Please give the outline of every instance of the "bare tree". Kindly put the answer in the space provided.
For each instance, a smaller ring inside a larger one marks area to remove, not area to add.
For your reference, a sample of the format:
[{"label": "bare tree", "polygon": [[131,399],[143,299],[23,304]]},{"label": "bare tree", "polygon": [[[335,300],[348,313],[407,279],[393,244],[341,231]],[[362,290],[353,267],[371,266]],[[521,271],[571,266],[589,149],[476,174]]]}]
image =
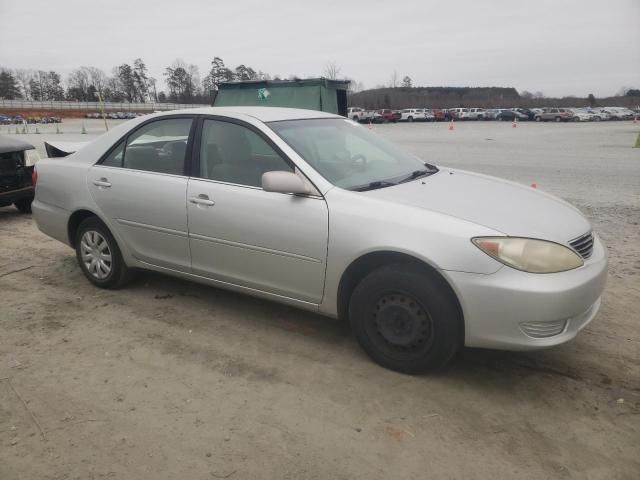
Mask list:
[{"label": "bare tree", "polygon": [[347,77],[344,79],[350,82],[348,87],[348,91],[351,93],[356,93],[364,90],[365,88],[363,83]]},{"label": "bare tree", "polygon": [[394,71],[390,79],[389,87],[394,88],[398,87],[399,81],[399,77],[396,71]]},{"label": "bare tree", "polygon": [[328,61],[325,66],[323,73],[326,78],[334,80],[338,78],[340,74],[342,69],[341,68],[335,61]]},{"label": "bare tree", "polygon": [[34,74],[33,70],[27,69],[15,69],[15,76],[17,79],[23,92],[23,98],[27,100],[31,100],[30,83],[31,79],[33,78]]},{"label": "bare tree", "polygon": [[100,69],[96,67],[86,67],[86,71],[89,77],[90,82],[93,86],[98,94],[104,99],[105,95],[105,90],[107,86],[107,77],[105,73]]},{"label": "bare tree", "polygon": [[616,96],[625,96],[628,90],[632,88],[627,86],[623,86],[616,92]]}]

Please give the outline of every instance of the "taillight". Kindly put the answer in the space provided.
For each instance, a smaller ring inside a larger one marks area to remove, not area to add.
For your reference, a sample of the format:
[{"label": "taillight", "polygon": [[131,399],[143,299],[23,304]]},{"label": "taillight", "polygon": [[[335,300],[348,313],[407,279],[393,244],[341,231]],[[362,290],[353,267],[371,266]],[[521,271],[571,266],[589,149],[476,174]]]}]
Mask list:
[{"label": "taillight", "polygon": [[32,185],[35,187],[37,183],[38,178],[38,174],[35,165],[34,167],[31,175]]}]

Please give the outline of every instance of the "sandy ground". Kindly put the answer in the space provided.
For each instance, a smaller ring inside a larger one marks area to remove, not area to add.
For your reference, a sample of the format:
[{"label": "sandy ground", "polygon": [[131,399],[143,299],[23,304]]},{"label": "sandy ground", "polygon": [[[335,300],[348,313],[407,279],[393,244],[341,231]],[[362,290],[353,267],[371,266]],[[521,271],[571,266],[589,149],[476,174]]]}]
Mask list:
[{"label": "sandy ground", "polygon": [[[150,273],[123,291],[102,291],[91,286],[80,273],[71,250],[39,233],[30,218],[8,208],[0,210],[0,479],[324,479],[511,478],[638,479],[640,469],[640,149],[631,149],[640,126],[628,122],[593,124],[543,124],[459,123],[451,133],[444,124],[374,126],[376,132],[406,146],[428,161],[497,175],[539,187],[565,198],[581,208],[608,245],[611,260],[609,281],[600,314],[573,342],[551,350],[527,354],[465,349],[448,369],[436,375],[409,377],[378,368],[360,351],[343,324],[291,308]],[[72,124],[63,124],[65,140],[85,139],[93,135],[70,135]],[[99,123],[88,121],[90,132],[99,132]],[[38,145],[46,135],[26,137]]]}]

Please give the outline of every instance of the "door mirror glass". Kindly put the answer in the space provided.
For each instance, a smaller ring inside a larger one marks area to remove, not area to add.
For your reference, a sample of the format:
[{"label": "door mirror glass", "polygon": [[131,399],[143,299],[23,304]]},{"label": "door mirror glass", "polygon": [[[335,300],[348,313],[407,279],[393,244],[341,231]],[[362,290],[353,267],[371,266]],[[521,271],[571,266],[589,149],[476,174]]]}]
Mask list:
[{"label": "door mirror glass", "polygon": [[262,175],[262,187],[265,191],[272,192],[296,194],[303,194],[305,195],[310,193],[310,189],[302,178],[294,173],[286,171],[272,171],[266,172]]}]

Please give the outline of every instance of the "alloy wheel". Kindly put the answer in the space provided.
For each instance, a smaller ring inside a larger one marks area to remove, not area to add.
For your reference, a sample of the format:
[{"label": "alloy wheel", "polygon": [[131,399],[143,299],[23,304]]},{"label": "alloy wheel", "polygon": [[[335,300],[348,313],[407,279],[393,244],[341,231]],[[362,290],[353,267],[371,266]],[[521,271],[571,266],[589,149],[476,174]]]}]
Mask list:
[{"label": "alloy wheel", "polygon": [[94,230],[88,230],[82,235],[80,243],[81,251],[81,258],[86,270],[90,275],[99,280],[105,280],[110,274],[113,266],[111,249],[107,241],[102,234]]}]

